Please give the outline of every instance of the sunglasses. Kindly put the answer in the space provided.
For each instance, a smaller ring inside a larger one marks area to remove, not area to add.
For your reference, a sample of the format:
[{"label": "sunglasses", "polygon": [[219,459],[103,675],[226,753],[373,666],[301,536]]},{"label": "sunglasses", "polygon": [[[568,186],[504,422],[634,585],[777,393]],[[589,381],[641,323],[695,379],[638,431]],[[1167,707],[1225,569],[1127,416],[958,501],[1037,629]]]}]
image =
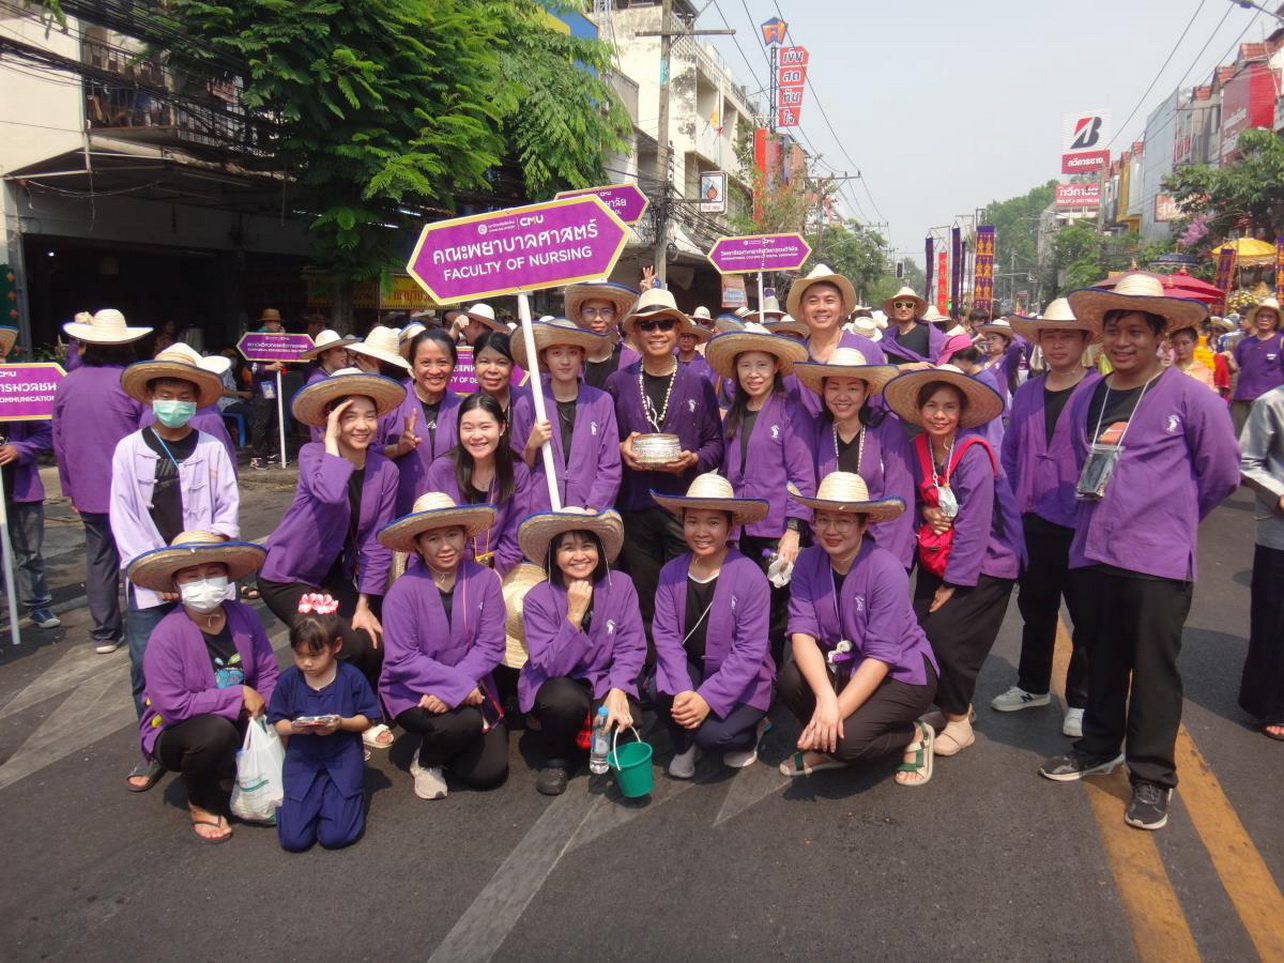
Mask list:
[{"label": "sunglasses", "polygon": [[893,309],[913,308],[917,307],[916,302],[910,301],[893,301]]},{"label": "sunglasses", "polygon": [[636,323],[636,327],[641,331],[645,333],[649,333],[653,332],[657,329],[662,332],[671,332],[675,327],[677,322],[671,318],[665,318],[656,320],[641,320]]}]

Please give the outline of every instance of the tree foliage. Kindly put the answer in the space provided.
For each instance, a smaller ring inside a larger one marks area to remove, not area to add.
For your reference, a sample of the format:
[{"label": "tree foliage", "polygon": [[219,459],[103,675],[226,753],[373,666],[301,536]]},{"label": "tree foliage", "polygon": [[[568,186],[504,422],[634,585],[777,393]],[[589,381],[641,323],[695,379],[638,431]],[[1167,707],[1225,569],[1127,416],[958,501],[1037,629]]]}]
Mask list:
[{"label": "tree foliage", "polygon": [[1284,144],[1272,131],[1252,129],[1241,133],[1238,144],[1241,156],[1233,165],[1215,168],[1207,165],[1189,165],[1173,171],[1164,181],[1164,188],[1171,193],[1183,215],[1189,218],[1204,214],[1209,232],[1209,243],[1222,239],[1235,229],[1261,231],[1268,239],[1273,239],[1284,230]]},{"label": "tree foliage", "polygon": [[1040,215],[1054,201],[1056,179],[1030,189],[1026,194],[1000,201],[992,201],[986,208],[985,222],[995,227],[995,256],[996,274],[1017,271],[1036,271],[1038,264],[1038,232]]}]

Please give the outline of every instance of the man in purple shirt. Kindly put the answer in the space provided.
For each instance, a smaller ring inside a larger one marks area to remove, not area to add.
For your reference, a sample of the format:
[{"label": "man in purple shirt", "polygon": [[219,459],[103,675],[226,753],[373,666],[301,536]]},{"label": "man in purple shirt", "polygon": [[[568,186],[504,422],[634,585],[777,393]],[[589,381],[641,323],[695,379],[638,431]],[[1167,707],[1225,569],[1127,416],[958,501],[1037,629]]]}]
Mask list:
[{"label": "man in purple shirt", "polygon": [[1284,384],[1284,337],[1280,332],[1281,315],[1278,301],[1271,296],[1247,311],[1245,319],[1246,334],[1234,347],[1227,360],[1232,373],[1238,374],[1230,405],[1236,436],[1240,434],[1247,419],[1253,401],[1264,393]]}]

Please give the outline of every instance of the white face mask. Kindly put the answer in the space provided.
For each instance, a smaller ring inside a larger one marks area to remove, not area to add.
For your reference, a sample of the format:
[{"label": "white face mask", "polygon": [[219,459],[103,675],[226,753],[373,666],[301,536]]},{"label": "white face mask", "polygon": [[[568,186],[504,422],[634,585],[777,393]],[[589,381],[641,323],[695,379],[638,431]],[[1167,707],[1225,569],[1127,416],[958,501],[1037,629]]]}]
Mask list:
[{"label": "white face mask", "polygon": [[180,594],[183,605],[201,614],[213,612],[225,599],[228,582],[226,575],[209,578],[180,584]]}]

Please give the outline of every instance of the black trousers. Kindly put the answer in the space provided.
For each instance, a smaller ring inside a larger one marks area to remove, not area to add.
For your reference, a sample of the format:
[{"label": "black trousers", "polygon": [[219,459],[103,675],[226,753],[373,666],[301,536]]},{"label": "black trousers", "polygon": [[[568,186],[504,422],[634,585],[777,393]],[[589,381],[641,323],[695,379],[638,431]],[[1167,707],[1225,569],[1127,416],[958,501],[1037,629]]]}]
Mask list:
[{"label": "black trousers", "polygon": [[1112,759],[1123,745],[1131,780],[1152,782],[1166,788],[1176,787],[1175,743],[1182,712],[1183,690],[1178,663],[1183,628],[1192,599],[1193,583],[1162,579],[1131,577],[1091,565],[1071,572],[1081,603],[1083,627],[1090,644],[1088,702],[1083,723],[1083,736],[1076,747],[1089,755]]},{"label": "black trousers", "polygon": [[655,658],[651,630],[659,573],[664,564],[687,551],[681,524],[674,515],[663,509],[657,508],[622,512],[625,540],[619,559],[620,567],[631,577],[637,591],[641,616],[648,641],[648,662]]},{"label": "black trousers", "polygon": [[1239,705],[1257,721],[1274,724],[1284,723],[1284,551],[1259,545],[1255,549],[1251,588],[1250,638],[1238,696]]},{"label": "black trousers", "polygon": [[1063,595],[1073,624],[1072,639],[1073,646],[1065,686],[1066,703],[1071,708],[1084,708],[1087,703],[1087,647],[1079,627],[1077,600],[1069,576],[1069,551],[1074,531],[1026,514],[1023,524],[1027,557],[1026,566],[1020,579],[1017,603],[1024,622],[1017,685],[1028,693],[1047,694],[1050,689],[1058,616]]},{"label": "black trousers", "polygon": [[1012,580],[980,575],[976,587],[957,586],[951,599],[933,614],[928,612],[936,590],[943,583],[942,579],[920,568],[914,592],[914,611],[932,647],[941,669],[935,703],[947,714],[965,714],[972,702],[978,674],[994,643],[1003,620],[1013,585]]},{"label": "black trousers", "polygon": [[[676,753],[684,753],[693,743],[706,753],[721,753],[751,750],[757,742],[756,728],[767,712],[746,704],[736,704],[725,718],[719,718],[712,710],[696,730],[689,730],[676,723],[672,716],[674,696],[659,692],[653,679],[651,696],[653,705],[668,730]],[[704,683],[703,667],[688,659],[687,670],[694,686],[698,687]]]},{"label": "black trousers", "polygon": [[[927,683],[923,685],[912,685],[885,677],[882,683],[858,709],[844,720],[843,732],[833,758],[846,763],[870,760],[901,751],[917,737],[914,722],[931,704],[937,688],[936,674],[925,660]],[[815,694],[794,661],[781,670],[777,678],[777,690],[781,700],[804,726],[810,721],[816,706]],[[833,673],[828,674],[837,692],[839,682]]]},{"label": "black trousers", "polygon": [[[768,635],[771,653],[777,667],[783,664],[790,591],[788,584],[782,588],[770,587],[770,601]],[[769,555],[777,549],[779,539],[763,538],[746,535],[742,535],[739,541],[739,549],[741,553],[756,562],[765,575],[769,566]]]},{"label": "black trousers", "polygon": [[[280,444],[277,435],[278,415],[277,400],[265,398],[260,390],[255,395],[253,406],[253,414],[251,456],[255,458],[264,458],[274,454],[274,448]],[[272,383],[275,390],[275,379]]]},{"label": "black trousers", "polygon": [[426,768],[444,767],[471,789],[484,790],[496,787],[505,781],[508,773],[508,735],[506,726],[501,721],[486,733],[482,732],[483,718],[480,709],[474,706],[461,706],[438,715],[419,707],[405,710],[395,719],[404,730],[423,736],[419,752],[419,764]]},{"label": "black trousers", "polygon": [[190,804],[212,813],[226,813],[229,793],[219,785],[220,781],[235,779],[236,770],[236,753],[241,747],[244,736],[244,723],[236,723],[218,714],[201,714],[165,728],[157,740],[156,756],[166,769],[181,774]]},{"label": "black trousers", "polygon": [[[262,600],[279,620],[292,629],[299,616],[297,610],[299,601],[304,594],[327,591],[339,604],[340,630],[343,642],[339,655],[340,659],[351,664],[361,672],[376,694],[383,657],[383,649],[375,647],[369,635],[363,630],[353,630],[350,621],[357,605],[359,594],[355,586],[345,579],[329,579],[319,586],[313,586],[303,583],[287,583],[270,581],[259,575],[256,581]],[[382,596],[372,596],[369,600],[370,607],[378,615],[382,600]]]},{"label": "black trousers", "polygon": [[92,621],[91,638],[95,644],[121,640],[123,633],[123,623],[120,599],[120,558],[107,513],[80,513],[85,535],[86,595]]},{"label": "black trousers", "polygon": [[[539,721],[546,759],[568,761],[586,752],[577,745],[577,737],[591,713],[595,713],[602,702],[593,698],[591,687],[587,681],[562,677],[547,679],[539,688],[532,712]],[[628,699],[630,710],[636,722],[640,717],[640,709],[631,695]]]}]

